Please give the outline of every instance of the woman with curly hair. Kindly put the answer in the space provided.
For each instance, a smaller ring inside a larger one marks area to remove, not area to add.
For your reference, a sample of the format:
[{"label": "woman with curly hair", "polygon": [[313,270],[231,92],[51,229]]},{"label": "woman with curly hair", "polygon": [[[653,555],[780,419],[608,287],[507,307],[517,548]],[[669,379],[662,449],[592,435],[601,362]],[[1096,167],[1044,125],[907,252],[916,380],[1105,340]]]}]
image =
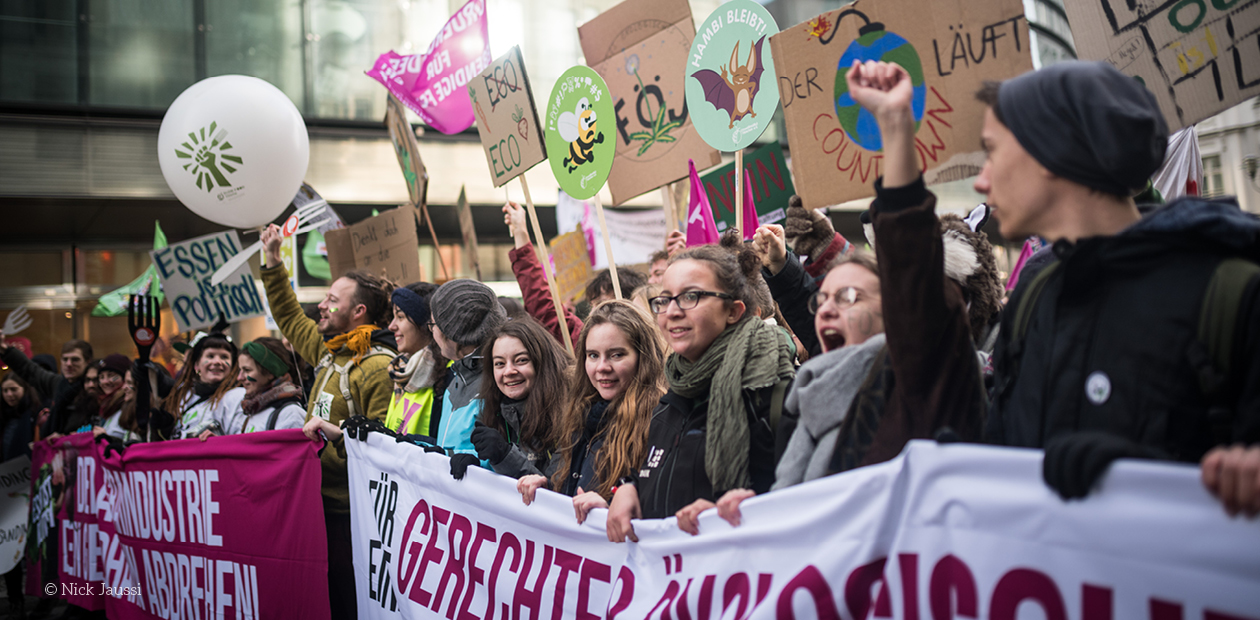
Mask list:
[{"label": "woman with curly hair", "polygon": [[575,345],[581,365],[573,375],[567,403],[556,426],[555,441],[557,448],[555,471],[549,479],[540,475],[525,476],[517,482],[526,505],[532,503],[537,488],[548,488],[572,497],[577,521],[581,523],[592,508],[607,508],[618,480],[630,475],[644,460],[647,448],[647,434],[653,410],[665,392],[664,372],[665,344],[651,318],[631,301],[615,300],[598,305],[588,317]]}]

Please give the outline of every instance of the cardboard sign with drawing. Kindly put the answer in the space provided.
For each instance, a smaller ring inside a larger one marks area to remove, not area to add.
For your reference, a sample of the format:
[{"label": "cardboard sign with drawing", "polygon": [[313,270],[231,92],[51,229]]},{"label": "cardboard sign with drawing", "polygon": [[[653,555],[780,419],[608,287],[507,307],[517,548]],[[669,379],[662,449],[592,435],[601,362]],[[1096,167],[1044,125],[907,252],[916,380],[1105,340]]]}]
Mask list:
[{"label": "cardboard sign with drawing", "polygon": [[985,158],[978,145],[984,105],[973,97],[983,81],[1008,79],[1032,69],[1024,7],[1019,0],[996,0],[979,4],[953,0],[862,0],[784,30],[769,39],[776,64],[797,192],[807,208],[817,208],[873,195],[873,181],[881,174],[882,144],[876,121],[848,95],[845,76],[855,61],[887,61],[899,64],[910,74],[914,88],[913,109],[917,126],[916,149],[927,184],[964,179],[978,174]]},{"label": "cardboard sign with drawing", "polygon": [[494,60],[487,69],[468,83],[468,90],[476,114],[478,131],[487,159],[492,181],[495,187],[500,187],[547,158],[544,139],[540,129],[532,92],[519,47],[514,46],[508,53]]}]

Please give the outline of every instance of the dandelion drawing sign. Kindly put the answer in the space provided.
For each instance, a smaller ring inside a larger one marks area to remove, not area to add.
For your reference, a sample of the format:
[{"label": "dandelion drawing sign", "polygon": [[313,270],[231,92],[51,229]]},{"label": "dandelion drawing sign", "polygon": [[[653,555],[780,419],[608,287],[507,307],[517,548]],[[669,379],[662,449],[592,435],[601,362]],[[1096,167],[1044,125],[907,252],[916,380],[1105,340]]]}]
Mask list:
[{"label": "dandelion drawing sign", "polygon": [[750,0],[732,0],[725,3],[702,22],[695,37],[687,64],[686,99],[697,129],[706,142],[720,151],[736,151],[748,146],[768,128],[779,103],[778,83],[768,39],[779,31],[772,16],[760,5]]},{"label": "dandelion drawing sign", "polygon": [[473,105],[477,128],[486,156],[493,184],[498,188],[548,157],[539,123],[531,89],[519,47],[514,46],[507,53],[493,61],[488,68],[468,83],[468,92]]},{"label": "dandelion drawing sign", "polygon": [[546,139],[551,167],[559,186],[571,197],[581,200],[594,196],[605,183],[611,170],[615,148],[612,100],[603,79],[589,67],[578,65],[566,70],[557,81],[548,100],[546,123]]}]

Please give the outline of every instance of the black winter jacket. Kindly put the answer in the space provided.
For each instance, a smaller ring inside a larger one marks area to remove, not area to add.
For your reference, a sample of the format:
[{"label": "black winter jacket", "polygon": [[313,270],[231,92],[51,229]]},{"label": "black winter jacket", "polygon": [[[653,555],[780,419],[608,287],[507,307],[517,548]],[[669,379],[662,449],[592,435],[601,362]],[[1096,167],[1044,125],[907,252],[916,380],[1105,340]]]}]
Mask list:
[{"label": "black winter jacket", "polygon": [[14,346],[0,351],[0,358],[11,370],[31,384],[43,395],[52,395],[52,404],[49,419],[41,429],[42,435],[46,436],[54,432],[68,434],[87,423],[98,411],[92,400],[79,398],[83,395],[83,378],[73,381],[67,380],[63,375],[49,371],[28,359],[22,351]]},{"label": "black winter jacket", "polygon": [[507,438],[509,449],[507,454],[498,464],[491,464],[496,473],[514,478],[520,478],[527,475],[543,475],[549,478],[553,472],[555,465],[551,464],[551,453],[533,446],[521,444],[521,424],[524,411],[524,401],[514,401],[504,398],[500,405],[500,415],[508,431]]},{"label": "black winter jacket", "polygon": [[[1040,448],[1053,436],[1080,431],[1103,431],[1162,452],[1175,461],[1196,462],[1220,440],[1208,418],[1208,407],[1189,353],[1198,339],[1199,315],[1209,280],[1222,259],[1233,256],[1260,262],[1260,220],[1239,210],[1233,199],[1212,201],[1191,198],[1175,201],[1116,235],[1053,244],[1058,263],[1036,301],[1020,356],[1011,342],[1015,312],[1007,311],[995,356],[995,392],[984,436],[990,443]],[[1229,442],[1260,443],[1260,277],[1252,277],[1245,288],[1234,333],[1231,375],[1228,379]],[[1017,308],[1032,279],[1023,277],[1007,309]]]}]

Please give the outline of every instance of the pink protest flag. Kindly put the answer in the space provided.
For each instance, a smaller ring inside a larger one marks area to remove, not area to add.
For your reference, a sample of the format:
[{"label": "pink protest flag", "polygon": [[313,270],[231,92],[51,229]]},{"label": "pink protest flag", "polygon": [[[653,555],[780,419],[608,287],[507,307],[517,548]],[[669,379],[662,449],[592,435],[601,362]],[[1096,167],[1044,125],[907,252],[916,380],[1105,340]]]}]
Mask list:
[{"label": "pink protest flag", "polygon": [[687,247],[719,243],[720,239],[707,195],[703,187],[693,161],[689,159],[690,195],[686,228],[687,232]]},{"label": "pink protest flag", "polygon": [[424,54],[403,56],[391,51],[379,57],[371,70],[364,72],[380,82],[428,125],[445,134],[456,134],[468,128],[474,123],[473,107],[465,85],[488,66],[492,60],[484,0],[470,0],[448,20]]},{"label": "pink protest flag", "polygon": [[754,203],[751,179],[751,175],[744,173],[745,186],[743,194],[744,201],[743,210],[743,219],[744,229],[741,233],[744,240],[749,241],[753,239],[756,230],[759,226],[759,221]]}]

